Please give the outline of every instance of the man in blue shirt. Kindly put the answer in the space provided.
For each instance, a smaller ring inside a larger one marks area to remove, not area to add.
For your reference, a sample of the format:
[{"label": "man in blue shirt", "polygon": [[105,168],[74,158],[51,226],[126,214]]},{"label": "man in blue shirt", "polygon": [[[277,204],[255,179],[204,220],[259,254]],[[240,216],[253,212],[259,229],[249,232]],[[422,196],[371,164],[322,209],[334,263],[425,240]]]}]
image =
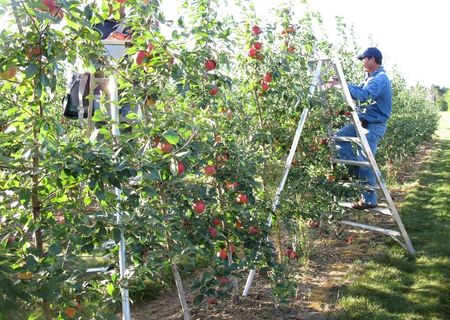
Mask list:
[{"label": "man in blue shirt", "polygon": [[[367,79],[360,85],[349,84],[348,87],[351,95],[354,100],[358,100],[364,104],[358,112],[359,118],[364,129],[367,140],[373,154],[376,154],[378,143],[386,132],[387,122],[391,114],[392,108],[392,89],[391,82],[382,66],[382,56],[381,51],[374,47],[370,47],[361,54],[357,58],[363,62],[364,68],[368,75]],[[336,145],[339,158],[348,160],[367,161],[367,159],[359,146],[356,155],[350,142],[337,141]],[[352,208],[361,210],[376,207],[377,205],[377,196],[376,191],[372,189],[368,189],[363,192],[359,201],[352,204]],[[349,170],[352,175],[356,176],[371,187],[376,187],[376,177],[371,167],[358,167],[352,166]],[[338,136],[353,137],[357,136],[355,128],[353,124],[348,124],[341,129],[335,134]]]}]

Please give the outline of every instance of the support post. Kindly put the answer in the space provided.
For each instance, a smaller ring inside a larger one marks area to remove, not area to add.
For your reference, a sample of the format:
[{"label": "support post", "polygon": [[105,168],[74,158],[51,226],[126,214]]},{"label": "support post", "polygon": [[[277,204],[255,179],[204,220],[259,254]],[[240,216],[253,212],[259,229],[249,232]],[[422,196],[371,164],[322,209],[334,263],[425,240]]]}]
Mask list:
[{"label": "support post", "polygon": [[[130,320],[130,310],[129,293],[127,288],[126,273],[126,243],[124,235],[122,231],[120,231],[119,256],[120,284],[120,288],[122,300],[122,320]],[[109,79],[110,109],[111,113],[111,118],[113,122],[112,127],[112,135],[116,137],[120,135],[119,124],[118,95],[117,86],[115,78],[112,75]],[[118,226],[120,227],[122,222],[122,217],[123,213],[119,205],[117,212],[116,221]],[[115,192],[118,200],[120,201],[121,195],[121,189],[115,187]]]},{"label": "support post", "polygon": [[174,263],[172,263],[172,270],[174,277],[180,302],[182,307],[183,317],[184,320],[189,320],[191,319],[188,306],[187,304],[186,297],[183,287],[182,280],[179,273],[177,265]]}]

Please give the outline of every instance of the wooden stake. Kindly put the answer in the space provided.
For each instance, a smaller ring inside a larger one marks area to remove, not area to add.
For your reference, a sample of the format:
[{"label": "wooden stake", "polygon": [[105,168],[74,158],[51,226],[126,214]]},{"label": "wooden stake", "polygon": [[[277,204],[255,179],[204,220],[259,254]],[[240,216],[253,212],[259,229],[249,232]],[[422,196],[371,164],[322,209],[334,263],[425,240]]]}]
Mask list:
[{"label": "wooden stake", "polygon": [[186,320],[190,320],[190,316],[189,309],[187,303],[185,294],[182,283],[182,280],[179,274],[178,268],[176,264],[172,262],[172,270],[174,277],[177,289],[180,302],[182,307],[183,315],[183,319]]}]

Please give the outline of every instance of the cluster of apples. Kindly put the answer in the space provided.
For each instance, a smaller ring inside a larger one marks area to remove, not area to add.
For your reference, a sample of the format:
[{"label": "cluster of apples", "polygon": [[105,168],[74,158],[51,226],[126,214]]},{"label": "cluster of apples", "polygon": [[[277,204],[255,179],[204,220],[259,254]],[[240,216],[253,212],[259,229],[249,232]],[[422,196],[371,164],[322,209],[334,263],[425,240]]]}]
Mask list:
[{"label": "cluster of apples", "polygon": [[[217,62],[214,59],[210,58],[205,61],[204,66],[205,70],[208,72],[215,70],[217,66]],[[219,89],[216,84],[212,84],[210,85],[209,86],[209,94],[212,96],[214,96],[218,94],[219,93]]]},{"label": "cluster of apples", "polygon": [[[295,33],[295,29],[294,26],[290,25],[286,27],[281,33],[283,36],[288,37],[290,34]],[[286,39],[285,41],[285,45],[288,52],[292,53],[295,52],[296,49],[294,45],[290,44],[289,39]]]},{"label": "cluster of apples", "polygon": [[[262,60],[263,58],[261,51],[263,44],[259,41],[254,41],[251,47],[248,52],[248,56],[253,59]],[[258,40],[259,36],[262,32],[261,28],[256,25],[252,27],[252,33],[256,39],[254,40]]]}]

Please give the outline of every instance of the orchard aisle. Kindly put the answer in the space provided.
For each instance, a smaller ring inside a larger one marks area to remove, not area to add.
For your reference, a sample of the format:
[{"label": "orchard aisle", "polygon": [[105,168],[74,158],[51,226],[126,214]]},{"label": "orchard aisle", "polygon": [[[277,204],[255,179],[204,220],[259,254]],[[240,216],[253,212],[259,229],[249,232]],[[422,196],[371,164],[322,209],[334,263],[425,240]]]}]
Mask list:
[{"label": "orchard aisle", "polygon": [[437,138],[422,151],[412,164],[401,189],[404,194],[404,199],[400,205],[400,212],[417,251],[416,259],[409,258],[391,241],[378,246],[380,254],[374,256],[366,262],[357,262],[353,264],[358,272],[354,275],[350,285],[346,287],[337,304],[338,319],[450,319],[450,197],[450,113],[442,112]]},{"label": "orchard aisle", "polygon": [[[450,223],[449,200],[445,195],[450,193],[450,113],[442,113],[437,139],[424,145],[416,157],[400,176],[400,187],[395,193],[396,200],[414,243],[419,252],[415,261],[407,257],[405,253],[395,242],[380,235],[358,230],[347,230],[340,239],[330,234],[322,234],[316,229],[311,229],[307,232],[312,241],[310,261],[304,266],[291,262],[292,276],[298,278],[297,297],[295,301],[277,308],[273,305],[266,281],[261,277],[257,278],[253,292],[247,297],[241,297],[239,302],[220,302],[214,305],[204,305],[191,311],[193,319],[302,319],[320,320],[336,317],[342,319],[386,319],[415,317],[419,319],[441,319],[450,318],[448,307],[450,294],[450,254],[449,227]],[[167,291],[154,300],[136,305],[133,309],[132,317],[137,320],[150,319],[182,319],[178,298],[175,291]],[[244,285],[242,278],[239,287]]]}]

